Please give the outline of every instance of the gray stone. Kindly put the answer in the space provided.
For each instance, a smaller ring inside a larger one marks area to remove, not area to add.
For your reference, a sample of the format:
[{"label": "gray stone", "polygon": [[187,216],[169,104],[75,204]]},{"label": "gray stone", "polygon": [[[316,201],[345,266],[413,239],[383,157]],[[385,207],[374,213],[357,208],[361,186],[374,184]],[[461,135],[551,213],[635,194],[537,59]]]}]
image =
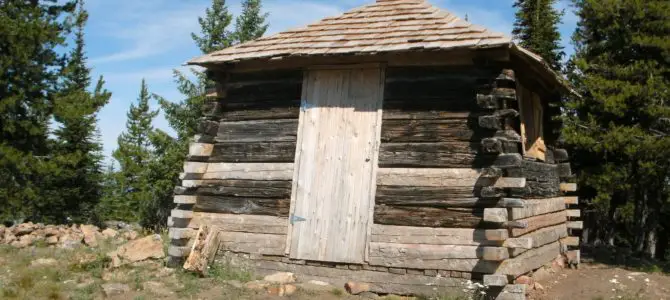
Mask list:
[{"label": "gray stone", "polygon": [[264,281],[275,283],[285,284],[292,283],[296,282],[296,277],[293,273],[287,272],[278,272],[264,277]]}]

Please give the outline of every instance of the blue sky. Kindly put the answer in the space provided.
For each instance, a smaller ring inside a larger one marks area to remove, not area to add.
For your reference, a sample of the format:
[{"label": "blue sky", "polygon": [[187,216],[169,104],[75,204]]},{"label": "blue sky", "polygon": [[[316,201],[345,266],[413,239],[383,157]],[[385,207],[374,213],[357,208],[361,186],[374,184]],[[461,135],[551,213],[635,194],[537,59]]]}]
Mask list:
[{"label": "blue sky", "polygon": [[[146,79],[151,92],[175,101],[181,98],[175,87],[172,75],[172,69],[188,70],[182,63],[200,54],[190,37],[190,32],[199,32],[198,18],[210,4],[212,0],[87,0],[86,5],[90,15],[88,26],[86,30],[89,64],[93,68],[94,78],[103,75],[106,81],[106,88],[113,93],[110,103],[99,114],[99,125],[106,155],[116,149],[116,139],[125,127],[126,113],[131,103],[136,100],[142,78]],[[308,24],[329,16],[334,16],[355,7],[370,3],[374,0],[342,0],[338,1],[314,0],[265,0],[263,9],[269,13],[269,34]],[[513,0],[428,0],[433,4],[462,17],[467,14],[471,23],[482,25],[492,30],[509,34],[514,20]],[[568,54],[573,53],[569,38],[574,30],[577,19],[571,11],[568,0],[561,0],[557,5],[566,11],[561,30],[565,49]],[[230,12],[236,15],[240,9],[240,0],[228,0]],[[154,122],[155,127],[170,131],[164,118],[160,115]]]}]

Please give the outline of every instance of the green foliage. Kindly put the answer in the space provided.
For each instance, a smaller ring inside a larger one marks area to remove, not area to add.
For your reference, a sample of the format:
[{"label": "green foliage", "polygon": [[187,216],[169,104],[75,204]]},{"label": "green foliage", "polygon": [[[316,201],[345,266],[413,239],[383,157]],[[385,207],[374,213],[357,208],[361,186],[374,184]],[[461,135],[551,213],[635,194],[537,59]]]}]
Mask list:
[{"label": "green foliage", "polygon": [[[616,211],[627,212],[627,219],[636,222],[630,236],[637,251],[641,251],[648,231],[657,229],[661,211],[668,203],[668,181],[670,174],[670,106],[667,101],[670,97],[670,22],[670,2],[664,1],[609,0],[574,0],[580,20],[573,38],[576,48],[576,53],[569,63],[570,78],[583,97],[572,99],[567,102],[564,135],[566,141],[573,149],[574,165],[581,170],[582,193],[608,213],[603,219],[613,223]],[[612,224],[603,224],[602,228],[613,228]]]},{"label": "green foliage", "polygon": [[192,37],[196,44],[203,53],[209,53],[229,47],[232,43],[231,33],[227,28],[230,24],[232,20],[232,16],[228,11],[225,0],[213,0],[211,7],[206,9],[206,15],[204,18],[200,17],[198,19],[202,32],[202,36],[199,36],[192,32]]},{"label": "green foliage", "polygon": [[242,5],[242,12],[236,19],[234,39],[236,43],[242,43],[257,39],[264,35],[267,30],[269,25],[265,22],[268,16],[268,13],[261,13],[262,5],[260,0],[243,0]]},{"label": "green foliage", "polygon": [[5,0],[0,3],[0,78],[0,204],[0,220],[19,220],[25,218],[42,221],[49,218],[52,211],[48,202],[47,191],[42,190],[48,185],[50,175],[57,171],[55,165],[50,160],[48,140],[48,128],[53,108],[53,100],[60,88],[59,75],[66,60],[55,51],[57,47],[63,46],[70,27],[64,16],[73,11],[75,4],[71,1],[59,1],[51,0],[39,1]]},{"label": "green foliage", "polygon": [[517,9],[513,32],[514,37],[518,40],[520,45],[529,50],[540,55],[552,66],[554,70],[561,70],[561,62],[564,55],[563,48],[560,44],[561,39],[558,26],[564,13],[558,11],[553,7],[557,0],[516,0],[514,7]]}]

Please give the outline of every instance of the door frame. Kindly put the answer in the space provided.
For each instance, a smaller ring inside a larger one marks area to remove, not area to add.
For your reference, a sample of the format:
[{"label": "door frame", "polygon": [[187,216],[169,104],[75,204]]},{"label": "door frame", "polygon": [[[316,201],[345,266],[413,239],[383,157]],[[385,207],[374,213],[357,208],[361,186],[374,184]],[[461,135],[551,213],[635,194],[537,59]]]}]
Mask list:
[{"label": "door frame", "polygon": [[370,195],[368,195],[370,204],[368,215],[368,222],[366,230],[364,256],[363,258],[365,262],[369,261],[369,254],[371,230],[374,223],[374,216],[375,198],[377,185],[376,182],[378,173],[379,149],[380,151],[384,100],[386,79],[386,63],[364,63],[360,64],[322,65],[310,66],[303,71],[303,80],[301,96],[301,102],[296,144],[296,150],[294,158],[294,172],[292,178],[292,185],[287,231],[287,235],[285,249],[285,254],[289,257],[293,236],[293,225],[291,222],[291,218],[295,213],[297,197],[297,188],[300,166],[301,148],[303,135],[305,107],[309,82],[309,71],[330,70],[357,69],[368,69],[373,68],[379,70],[380,82],[379,91],[380,103],[377,114],[375,140],[373,147],[372,168]]}]

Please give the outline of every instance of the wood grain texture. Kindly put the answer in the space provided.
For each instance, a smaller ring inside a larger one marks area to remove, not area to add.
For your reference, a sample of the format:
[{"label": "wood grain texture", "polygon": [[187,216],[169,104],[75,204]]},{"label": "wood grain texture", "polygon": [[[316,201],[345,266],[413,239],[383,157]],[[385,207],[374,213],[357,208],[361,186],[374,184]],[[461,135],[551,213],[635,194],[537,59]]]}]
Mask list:
[{"label": "wood grain texture", "polygon": [[570,229],[583,229],[583,221],[571,221],[567,222],[567,227]]},{"label": "wood grain texture", "polygon": [[218,228],[206,226],[202,226],[197,232],[195,239],[188,257],[184,264],[184,269],[193,272],[203,275],[207,273],[209,264],[214,260],[217,251],[219,247],[218,232]]},{"label": "wood grain texture", "polygon": [[262,198],[290,198],[291,192],[291,182],[286,180],[207,180],[195,190],[196,195],[217,196],[243,197]]},{"label": "wood grain texture", "polygon": [[292,141],[285,141],[283,142],[256,142],[252,143],[242,142],[235,142],[219,143],[215,144],[213,152],[209,159],[210,163],[226,162],[233,163],[290,163],[294,162],[296,142]]},{"label": "wood grain texture", "polygon": [[402,186],[433,187],[474,187],[482,173],[480,169],[460,168],[440,168],[436,169],[432,168],[380,168],[377,177],[377,185]]},{"label": "wood grain texture", "polygon": [[527,224],[527,228],[515,228],[511,230],[512,237],[517,237],[536,230],[554,225],[566,223],[567,219],[566,211],[558,211],[558,212],[537,216],[532,217],[520,220],[518,220]]},{"label": "wood grain texture", "polygon": [[288,217],[289,211],[290,199],[257,198],[218,196],[199,196],[197,202],[194,207],[194,211],[201,212],[237,214],[264,215],[283,217]]},{"label": "wood grain texture", "polygon": [[288,219],[280,217],[259,215],[238,215],[215,213],[195,212],[191,221],[188,226],[190,228],[198,228],[203,225],[214,226],[219,227],[222,231],[233,232],[286,235],[288,228]]},{"label": "wood grain texture", "polygon": [[375,205],[374,221],[376,224],[406,226],[429,227],[473,228],[486,227],[487,224],[483,221],[484,210],[476,208],[443,208],[421,207],[389,206],[383,205]]},{"label": "wood grain texture", "polygon": [[463,272],[494,274],[501,262],[493,261],[487,261],[479,259],[433,259],[435,260],[416,258],[406,258],[404,257],[394,258],[374,257],[370,256],[369,265],[399,268],[426,269],[435,269],[456,271]]},{"label": "wood grain texture", "polygon": [[236,179],[247,180],[292,180],[294,164],[292,163],[210,163],[208,169],[208,173],[204,174],[203,179],[218,180]]},{"label": "wood grain texture", "polygon": [[577,209],[569,209],[571,210],[567,210],[567,213],[568,217],[573,218],[577,218],[581,217],[581,210]]},{"label": "wood grain texture", "polygon": [[541,215],[558,211],[565,210],[565,201],[561,196],[556,198],[542,199],[533,199],[525,200],[526,206],[522,208],[512,208],[510,212],[511,220],[518,220],[534,216]]},{"label": "wood grain texture", "polygon": [[452,119],[426,120],[398,119],[393,119],[384,121],[382,126],[381,141],[385,143],[413,143],[418,142],[422,143],[429,142],[460,141],[478,141],[485,137],[489,137],[494,134],[489,131],[478,130],[471,123],[469,119],[463,118],[456,118]]},{"label": "wood grain texture", "polygon": [[237,232],[219,231],[218,238],[220,242],[220,249],[233,252],[254,254],[277,255],[283,255],[285,250],[286,234],[262,234],[242,232]]},{"label": "wood grain texture", "polygon": [[543,228],[522,236],[519,238],[526,238],[532,240],[533,248],[537,248],[557,241],[567,236],[568,236],[567,228],[566,224],[559,224],[552,226]]},{"label": "wood grain texture", "polygon": [[270,119],[268,120],[240,121],[234,122],[225,121],[220,123],[216,140],[217,143],[244,142],[272,142],[285,141],[296,142],[298,119]]},{"label": "wood grain texture", "polygon": [[422,167],[465,168],[475,168],[489,166],[495,161],[495,155],[489,155],[479,154],[479,143],[461,142],[453,142],[451,143],[384,143],[381,145],[379,163],[380,167]]},{"label": "wood grain texture", "polygon": [[509,257],[507,248],[499,247],[472,246],[458,245],[437,245],[415,244],[382,243],[372,242],[370,246],[370,259],[421,259],[430,260],[474,258],[490,261],[501,261]]},{"label": "wood grain texture", "polygon": [[404,244],[465,245],[475,246],[484,245],[499,245],[508,238],[508,232],[504,229],[492,229],[488,230],[476,229],[442,228],[417,227],[405,226],[395,226],[375,224],[372,227],[372,232],[371,241],[383,243],[399,243]]},{"label": "wood grain texture", "polygon": [[577,184],[573,183],[561,183],[560,186],[560,190],[563,192],[576,192],[577,190]]},{"label": "wood grain texture", "polygon": [[[376,152],[380,137],[379,133],[382,96],[381,70],[373,68],[345,70],[310,70],[305,81],[305,103],[301,112],[295,175],[292,214],[306,219],[292,225],[290,252],[290,258],[338,262],[359,263],[364,262],[370,216],[370,210],[374,203],[373,197],[376,178]],[[344,249],[337,246],[343,244],[348,245]]]},{"label": "wood grain texture", "polygon": [[565,201],[566,205],[575,205],[579,204],[579,200],[577,196],[567,196],[563,197]]},{"label": "wood grain texture", "polygon": [[561,248],[558,241],[535,249],[533,249],[525,252],[517,257],[503,261],[499,268],[498,267],[495,273],[498,274],[517,276],[536,269],[553,260],[561,253],[560,248]]},{"label": "wood grain texture", "polygon": [[560,240],[561,244],[565,246],[577,247],[580,246],[580,237],[574,236],[567,236],[569,237],[565,237]]}]

